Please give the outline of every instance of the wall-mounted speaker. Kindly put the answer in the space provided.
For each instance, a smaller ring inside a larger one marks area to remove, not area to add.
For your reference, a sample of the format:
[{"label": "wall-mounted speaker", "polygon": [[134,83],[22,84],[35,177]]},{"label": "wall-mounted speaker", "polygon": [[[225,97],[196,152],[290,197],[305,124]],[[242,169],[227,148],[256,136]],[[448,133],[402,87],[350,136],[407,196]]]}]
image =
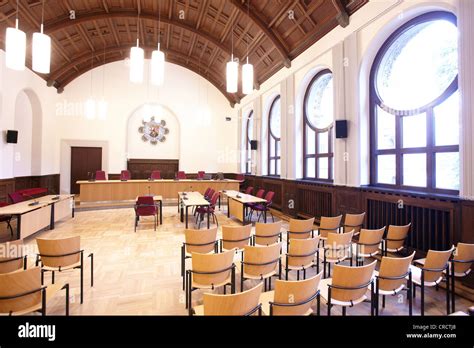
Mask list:
[{"label": "wall-mounted speaker", "polygon": [[250,141],[251,149],[252,150],[256,150],[258,149],[257,140],[252,140]]},{"label": "wall-mounted speaker", "polygon": [[6,135],[6,139],[7,143],[9,143],[16,144],[18,140],[18,131],[14,130],[7,130]]},{"label": "wall-mounted speaker", "polygon": [[336,138],[340,139],[344,139],[348,137],[348,133],[347,120],[336,120]]}]

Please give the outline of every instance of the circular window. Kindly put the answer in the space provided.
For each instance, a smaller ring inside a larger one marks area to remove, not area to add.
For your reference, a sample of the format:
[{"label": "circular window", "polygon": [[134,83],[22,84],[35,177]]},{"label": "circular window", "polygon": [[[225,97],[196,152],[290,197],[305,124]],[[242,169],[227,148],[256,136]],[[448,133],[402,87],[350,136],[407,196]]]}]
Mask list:
[{"label": "circular window", "polygon": [[309,87],[307,91],[305,106],[305,113],[307,121],[312,128],[317,129],[326,129],[332,124],[333,120],[333,78],[332,74],[329,70],[325,70],[316,75]]}]

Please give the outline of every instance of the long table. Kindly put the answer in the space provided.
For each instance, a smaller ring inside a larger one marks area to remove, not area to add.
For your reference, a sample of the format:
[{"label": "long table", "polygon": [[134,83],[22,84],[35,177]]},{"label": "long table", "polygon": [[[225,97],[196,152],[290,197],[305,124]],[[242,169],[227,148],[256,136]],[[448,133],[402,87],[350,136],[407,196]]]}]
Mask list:
[{"label": "long table", "polygon": [[67,217],[74,217],[74,195],[48,195],[38,198],[10,205],[0,208],[0,215],[10,215],[16,218],[17,222],[17,239],[23,239],[37,232],[46,228],[55,229],[55,223]]},{"label": "long table", "polygon": [[80,202],[107,202],[135,200],[136,196],[149,195],[160,195],[165,199],[175,199],[179,192],[192,191],[196,191],[203,194],[208,187],[212,187],[215,191],[230,190],[238,190],[240,181],[228,179],[222,180],[171,180],[165,179],[163,180],[133,180],[123,181],[117,180],[95,181],[79,181],[76,183],[80,185]]},{"label": "long table", "polygon": [[[246,220],[248,204],[266,203],[266,200],[258,197],[242,193],[238,191],[234,190],[225,190],[221,193],[227,197],[228,205],[228,217],[232,216],[236,218],[244,224],[252,222]],[[266,224],[266,212],[263,217]]]}]

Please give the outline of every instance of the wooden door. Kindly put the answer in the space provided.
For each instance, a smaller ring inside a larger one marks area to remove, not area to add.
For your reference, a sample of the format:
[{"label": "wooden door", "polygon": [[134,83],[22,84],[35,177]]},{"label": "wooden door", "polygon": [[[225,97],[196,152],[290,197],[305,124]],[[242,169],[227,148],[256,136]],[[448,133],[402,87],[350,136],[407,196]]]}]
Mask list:
[{"label": "wooden door", "polygon": [[98,147],[71,147],[71,180],[70,189],[72,194],[78,194],[80,187],[75,183],[79,180],[88,180],[90,177],[90,173],[94,173],[98,170],[102,170],[102,148]]}]

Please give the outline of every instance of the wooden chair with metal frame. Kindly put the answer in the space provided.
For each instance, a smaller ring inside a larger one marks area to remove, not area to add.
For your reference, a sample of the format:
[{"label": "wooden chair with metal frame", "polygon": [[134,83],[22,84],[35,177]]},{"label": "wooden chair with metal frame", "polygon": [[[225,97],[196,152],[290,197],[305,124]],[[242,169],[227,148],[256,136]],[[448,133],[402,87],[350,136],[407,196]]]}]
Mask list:
[{"label": "wooden chair with metal frame", "polygon": [[[7,224],[7,228],[10,230],[10,234],[13,238],[13,229],[11,225],[11,221],[13,217],[10,215],[1,215],[0,218],[0,222],[4,222]],[[3,207],[5,207],[9,205],[7,202],[0,202],[0,208]]]},{"label": "wooden chair with metal frame", "polygon": [[288,280],[289,271],[293,270],[297,270],[297,280],[300,280],[300,271],[304,272],[303,273],[303,279],[306,279],[306,270],[313,267],[317,267],[317,273],[319,273],[319,237],[304,239],[295,239],[290,243],[288,252],[285,257],[285,279]]},{"label": "wooden chair with metal frame", "polygon": [[302,219],[289,219],[289,228],[287,232],[287,236],[286,240],[287,246],[287,252],[289,249],[290,239],[306,239],[314,237],[314,222],[315,218],[313,218],[301,220]]},{"label": "wooden chair with metal frame", "polygon": [[14,241],[8,242],[1,244],[0,248],[6,252],[0,257],[0,274],[4,274],[21,270],[27,270],[27,256],[24,251],[23,240],[18,240]]},{"label": "wooden chair with metal frame", "polygon": [[338,233],[341,227],[342,214],[338,216],[334,217],[325,217],[323,216],[321,217],[319,226],[317,230],[321,241],[323,242],[323,247],[324,245],[329,233]]},{"label": "wooden chair with metal frame", "polygon": [[192,315],[219,316],[251,316],[255,314],[261,315],[262,313],[260,298],[263,284],[261,282],[253,288],[246,291],[235,294],[225,295],[207,293],[203,295],[203,305],[193,308]]},{"label": "wooden chair with metal frame", "polygon": [[342,232],[348,232],[353,230],[354,232],[354,236],[357,236],[360,232],[364,225],[364,222],[366,213],[364,212],[360,214],[354,214],[346,213],[344,218],[344,222],[342,226]]},{"label": "wooden chair with metal frame", "polygon": [[324,278],[326,278],[326,268],[328,268],[328,278],[331,274],[331,264],[338,264],[348,259],[349,259],[351,267],[352,265],[352,242],[353,232],[349,232],[347,233],[329,233],[327,237],[327,243],[322,249],[319,255],[320,259],[322,259],[323,263]]},{"label": "wooden chair with metal frame", "polygon": [[456,247],[451,260],[451,268],[452,266],[451,275],[451,312],[454,313],[455,311],[455,279],[465,277],[471,272],[471,268],[474,263],[474,244],[470,244],[464,243],[459,242]]},{"label": "wooden chair with metal frame", "polygon": [[[229,226],[231,225],[222,226],[222,237],[219,241],[220,250],[221,252],[231,250],[235,250],[236,253],[243,252],[245,246],[250,245],[252,239],[251,232],[252,224],[240,226]],[[243,254],[242,257],[243,260]]]},{"label": "wooden chair with metal frame", "polygon": [[278,221],[273,223],[261,223],[257,222],[255,225],[255,232],[252,238],[252,245],[270,245],[282,241],[282,233],[281,231],[282,221]]},{"label": "wooden chair with metal frame", "polygon": [[335,305],[341,306],[343,316],[346,316],[346,307],[352,307],[367,300],[367,292],[369,287],[371,293],[370,300],[371,304],[370,315],[374,315],[374,310],[375,298],[373,290],[374,288],[373,284],[374,280],[373,276],[377,261],[375,260],[368,265],[357,267],[338,265],[334,265],[334,271],[333,278],[322,279],[320,285],[321,296],[327,305],[327,313],[330,317],[332,307]]},{"label": "wooden chair with metal frame", "polygon": [[217,254],[205,254],[193,253],[191,254],[192,268],[186,271],[185,285],[186,299],[186,307],[191,315],[193,310],[192,307],[192,292],[198,289],[208,289],[213,290],[220,287],[224,288],[224,294],[226,294],[226,286],[230,285],[232,294],[235,294],[235,275],[234,250],[230,250],[225,252]]},{"label": "wooden chair with metal frame", "polygon": [[242,292],[244,289],[244,281],[249,279],[256,280],[263,280],[264,286],[264,291],[271,289],[271,278],[278,275],[278,279],[281,279],[282,266],[280,254],[281,250],[281,243],[276,243],[268,246],[245,246],[240,268],[240,288]]},{"label": "wooden chair with metal frame", "polygon": [[67,317],[69,314],[69,284],[55,284],[48,286],[43,286],[41,280],[42,271],[39,267],[36,267],[25,270],[21,270],[4,274],[0,274],[0,314],[15,315],[23,315],[36,312],[41,312],[42,316],[46,315],[47,306],[47,302],[53,298],[60,290],[65,290],[65,310]]},{"label": "wooden chair with metal frame", "polygon": [[382,257],[379,271],[375,271],[375,315],[379,315],[379,299],[382,294],[382,308],[385,308],[385,296],[394,296],[404,290],[407,291],[407,296],[409,307],[409,315],[412,315],[413,302],[412,297],[412,277],[410,267],[410,265],[415,255],[414,251],[410,256],[402,258]]},{"label": "wooden chair with metal frame", "polygon": [[275,285],[275,290],[262,293],[260,297],[260,300],[262,304],[262,310],[264,314],[272,316],[305,316],[314,314],[312,307],[316,299],[317,305],[316,315],[320,316],[320,295],[319,286],[322,276],[322,271],[316,275],[307,279],[298,281],[276,280]]},{"label": "wooden chair with metal frame", "polygon": [[217,231],[217,227],[205,230],[187,229],[185,231],[185,242],[183,242],[181,249],[181,273],[183,284],[183,291],[185,288],[185,282],[186,260],[191,258],[192,253],[198,253],[203,254],[216,253],[218,252]]},{"label": "wooden chair with metal frame", "polygon": [[[416,286],[420,287],[421,291],[421,315],[424,316],[425,296],[425,287],[434,287],[438,288],[439,284],[444,280],[446,281],[446,302],[447,314],[450,315],[450,281],[451,277],[449,273],[449,262],[454,250],[454,245],[450,250],[441,251],[429,250],[425,259],[414,260],[414,264],[420,265],[420,268],[414,265],[410,265],[410,269],[412,274],[413,292],[413,298],[416,298]],[[443,274],[445,274],[445,279],[443,279]]]},{"label": "wooden chair with metal frame", "polygon": [[[80,236],[79,236],[60,239],[48,239],[38,238],[36,239],[39,252],[36,259],[36,267],[41,263],[41,283],[44,284],[44,273],[48,272],[52,272],[52,284],[55,284],[55,272],[62,272],[68,270],[80,269],[80,303],[83,304],[84,282],[84,251],[80,245]],[[94,287],[94,256],[92,252],[88,256],[91,260],[91,287]]]},{"label": "wooden chair with metal frame", "polygon": [[379,253],[385,231],[385,226],[384,228],[373,230],[365,229],[361,229],[358,240],[353,242],[353,253],[356,257],[356,266],[363,266],[365,258],[372,258]]},{"label": "wooden chair with metal frame", "polygon": [[388,255],[388,252],[394,253],[398,253],[404,249],[406,240],[408,236],[409,230],[410,232],[411,223],[401,226],[393,225],[389,225],[388,228],[386,237],[384,239],[382,247],[383,249],[383,255],[386,256]]}]

